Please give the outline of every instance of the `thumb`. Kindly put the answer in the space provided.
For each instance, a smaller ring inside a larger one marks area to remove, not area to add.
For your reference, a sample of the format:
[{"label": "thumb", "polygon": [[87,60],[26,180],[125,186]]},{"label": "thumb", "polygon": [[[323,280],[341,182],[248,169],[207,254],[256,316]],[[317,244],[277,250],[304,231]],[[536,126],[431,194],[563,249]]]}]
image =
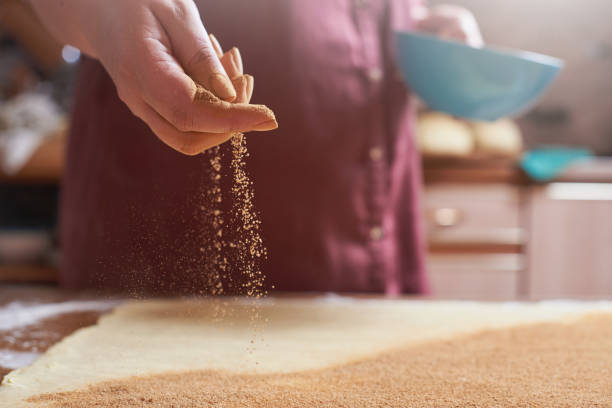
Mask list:
[{"label": "thumb", "polygon": [[213,45],[200,18],[199,12],[194,2],[181,2],[175,1],[171,6],[165,5],[154,11],[157,18],[168,34],[175,56],[187,74],[196,82],[205,87],[223,100],[231,102],[236,98],[236,92],[232,83],[221,63]]}]

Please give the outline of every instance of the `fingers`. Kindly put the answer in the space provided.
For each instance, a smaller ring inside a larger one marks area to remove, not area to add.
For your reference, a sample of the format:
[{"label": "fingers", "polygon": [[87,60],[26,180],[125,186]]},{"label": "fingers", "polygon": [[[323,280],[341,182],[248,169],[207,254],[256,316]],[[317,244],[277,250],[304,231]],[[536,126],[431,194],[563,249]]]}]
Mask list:
[{"label": "fingers", "polygon": [[241,55],[238,48],[234,47],[222,56],[221,62],[228,75],[232,80],[239,76],[243,76],[243,64]]},{"label": "fingers", "polygon": [[211,33],[209,36],[214,49],[218,58],[221,59],[223,55],[222,47],[216,37]]},{"label": "fingers", "polygon": [[232,80],[239,76],[243,75],[243,64],[241,55],[238,49],[234,47],[228,52],[224,54],[221,46],[219,42],[215,36],[211,33],[209,35],[211,42],[220,61],[225,70],[228,75]]},{"label": "fingers", "polygon": [[473,14],[466,9],[457,6],[441,5],[430,9],[422,8],[417,8],[413,10],[413,15],[417,30],[422,31],[448,39],[457,40],[465,42],[469,45],[475,47],[481,47],[484,43],[476,20]]},{"label": "fingers", "polygon": [[239,132],[246,132],[252,129],[259,130],[271,130],[276,128],[274,116],[270,110],[262,106],[241,104],[232,104],[221,100],[205,89],[199,89],[190,77],[186,75],[176,63],[170,59],[161,60],[162,56],[158,55],[156,63],[144,64],[140,77],[140,88],[138,92],[149,106],[155,109],[161,116],[180,131],[186,132],[190,131],[216,133]]},{"label": "fingers", "polygon": [[[238,78],[243,75],[243,64],[241,55],[238,48],[235,47],[227,53],[223,53],[222,48],[216,37],[211,33],[209,36],[217,54],[229,77],[232,78],[232,82],[236,91],[237,95],[235,103],[249,103],[253,95],[254,79],[251,75],[244,75],[244,82]],[[245,93],[243,96],[243,90],[238,88],[244,86]]]},{"label": "fingers", "polygon": [[253,93],[253,77],[249,75],[244,75],[232,80],[237,93],[237,97],[235,103],[242,103],[249,104]]},{"label": "fingers", "polygon": [[231,133],[212,133],[190,132],[182,132],[178,130],[157,113],[155,110],[148,106],[143,102],[134,104],[133,112],[147,123],[147,124],[160,140],[170,147],[179,152],[188,155],[195,155],[215,146],[223,143],[230,139],[232,135]]},{"label": "fingers", "polygon": [[242,58],[236,47],[225,54],[215,36],[208,36],[192,0],[174,0],[164,2],[155,2],[147,16],[152,23],[148,28],[150,32],[137,47],[127,47],[129,52],[122,54],[121,63],[112,65],[120,68],[109,70],[121,99],[135,115],[144,120],[161,141],[181,153],[193,155],[225,142],[235,133],[272,130],[278,127],[274,113],[264,105],[248,105],[253,92],[253,77],[243,74]]},{"label": "fingers", "polygon": [[439,37],[450,40],[456,40],[467,43],[469,42],[468,34],[457,25],[450,25],[444,28],[438,33]]},{"label": "fingers", "polygon": [[247,103],[247,84],[246,79],[243,75],[232,80],[232,82],[236,91],[237,95],[236,99],[233,103]]},{"label": "fingers", "polygon": [[247,103],[250,103],[251,100],[253,95],[254,85],[254,77],[250,75],[245,75],[245,76],[247,80]]},{"label": "fingers", "polygon": [[234,88],[223,67],[217,55],[217,51],[206,31],[200,17],[197,7],[193,1],[185,0],[175,0],[167,4],[161,3],[153,9],[155,15],[169,36],[176,57],[186,73],[198,83],[204,86],[224,101],[233,101],[236,96]]},{"label": "fingers", "polygon": [[[224,133],[227,132],[233,133],[246,132],[250,130],[259,131],[275,130],[278,126],[274,113],[270,109],[263,105],[254,105],[243,103],[236,103],[232,104],[225,102],[219,102],[223,106],[214,113],[225,115],[228,118],[233,120],[232,126],[219,131]],[[217,104],[213,99],[214,95],[204,88],[199,87],[197,92],[195,106],[199,105],[197,101],[204,101],[203,107],[208,108]],[[240,80],[237,84],[241,89],[247,86],[244,82],[246,78]],[[250,121],[254,119],[261,122],[254,124]]]},{"label": "fingers", "polygon": [[[135,115],[142,119],[147,124],[160,140],[172,148],[186,155],[195,155],[210,148],[223,143],[230,139],[233,134],[238,133],[234,131],[221,133],[205,132],[182,131],[178,129],[159,114],[143,100],[137,92],[129,92],[121,92],[121,98]],[[199,87],[197,96],[193,104],[206,103],[210,103],[210,98],[216,98],[211,92]],[[269,130],[277,127],[275,119],[271,119],[259,126],[255,126],[252,130]],[[275,116],[266,108],[261,106],[240,104],[235,104],[237,108],[249,107],[254,110],[269,111],[266,117]],[[246,79],[241,76],[242,83],[238,83],[238,87],[241,91],[241,95],[246,95]]]}]

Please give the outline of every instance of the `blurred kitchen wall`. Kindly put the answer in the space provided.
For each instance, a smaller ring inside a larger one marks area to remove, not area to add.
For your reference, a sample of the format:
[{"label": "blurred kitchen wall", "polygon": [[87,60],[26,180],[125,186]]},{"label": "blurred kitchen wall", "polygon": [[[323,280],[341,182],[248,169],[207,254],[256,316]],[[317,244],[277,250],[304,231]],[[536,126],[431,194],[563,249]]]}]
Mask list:
[{"label": "blurred kitchen wall", "polygon": [[560,76],[538,106],[519,120],[528,146],[553,145],[587,146],[600,155],[612,155],[612,0],[431,0],[429,4],[458,4],[472,10],[479,22],[486,42],[491,45],[522,49],[551,55],[565,60],[566,65]]}]

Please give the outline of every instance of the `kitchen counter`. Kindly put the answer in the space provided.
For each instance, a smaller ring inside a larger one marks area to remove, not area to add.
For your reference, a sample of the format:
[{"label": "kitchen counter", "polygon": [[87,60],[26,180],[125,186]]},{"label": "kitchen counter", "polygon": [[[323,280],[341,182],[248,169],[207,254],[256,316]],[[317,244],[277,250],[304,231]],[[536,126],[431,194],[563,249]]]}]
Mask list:
[{"label": "kitchen counter", "polygon": [[612,183],[612,157],[598,157],[587,161],[581,161],[573,164],[566,169],[553,181],[558,182],[571,182],[594,183]]}]

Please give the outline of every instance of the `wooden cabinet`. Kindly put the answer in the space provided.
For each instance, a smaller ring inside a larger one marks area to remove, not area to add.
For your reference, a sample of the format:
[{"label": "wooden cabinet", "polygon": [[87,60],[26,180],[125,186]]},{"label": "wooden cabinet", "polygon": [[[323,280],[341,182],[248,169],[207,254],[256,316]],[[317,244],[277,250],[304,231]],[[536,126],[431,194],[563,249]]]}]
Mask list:
[{"label": "wooden cabinet", "polygon": [[450,254],[430,253],[428,260],[429,278],[432,291],[435,296],[454,298],[477,299],[513,299],[519,296],[521,281],[524,268],[523,256],[519,254],[488,254],[484,253],[470,254]]},{"label": "wooden cabinet", "polygon": [[536,297],[566,297],[585,296],[608,297],[612,296],[612,184],[604,183],[553,183],[549,185],[531,188],[528,210],[528,218],[530,233],[530,241],[527,248],[528,266],[529,271],[527,289],[530,295]]},{"label": "wooden cabinet", "polygon": [[452,298],[501,299],[513,299],[521,295],[524,279],[524,264],[523,249],[525,234],[521,218],[522,191],[518,185],[489,182],[480,183],[460,182],[437,182],[425,186],[424,210],[429,247],[428,270],[432,293],[436,296]]},{"label": "wooden cabinet", "polygon": [[519,176],[509,176],[511,171],[489,171],[484,167],[477,168],[473,162],[447,162],[432,169],[425,166],[425,187],[424,210],[429,244],[428,269],[433,294],[440,297],[492,299],[531,298],[612,297],[612,160],[602,158],[572,165],[553,182],[540,185],[534,184]]},{"label": "wooden cabinet", "polygon": [[476,252],[516,252],[523,243],[523,234],[520,218],[520,187],[496,183],[473,184],[461,183],[438,183],[425,187],[425,212],[427,233],[431,249],[454,246],[458,248],[475,247]]}]

